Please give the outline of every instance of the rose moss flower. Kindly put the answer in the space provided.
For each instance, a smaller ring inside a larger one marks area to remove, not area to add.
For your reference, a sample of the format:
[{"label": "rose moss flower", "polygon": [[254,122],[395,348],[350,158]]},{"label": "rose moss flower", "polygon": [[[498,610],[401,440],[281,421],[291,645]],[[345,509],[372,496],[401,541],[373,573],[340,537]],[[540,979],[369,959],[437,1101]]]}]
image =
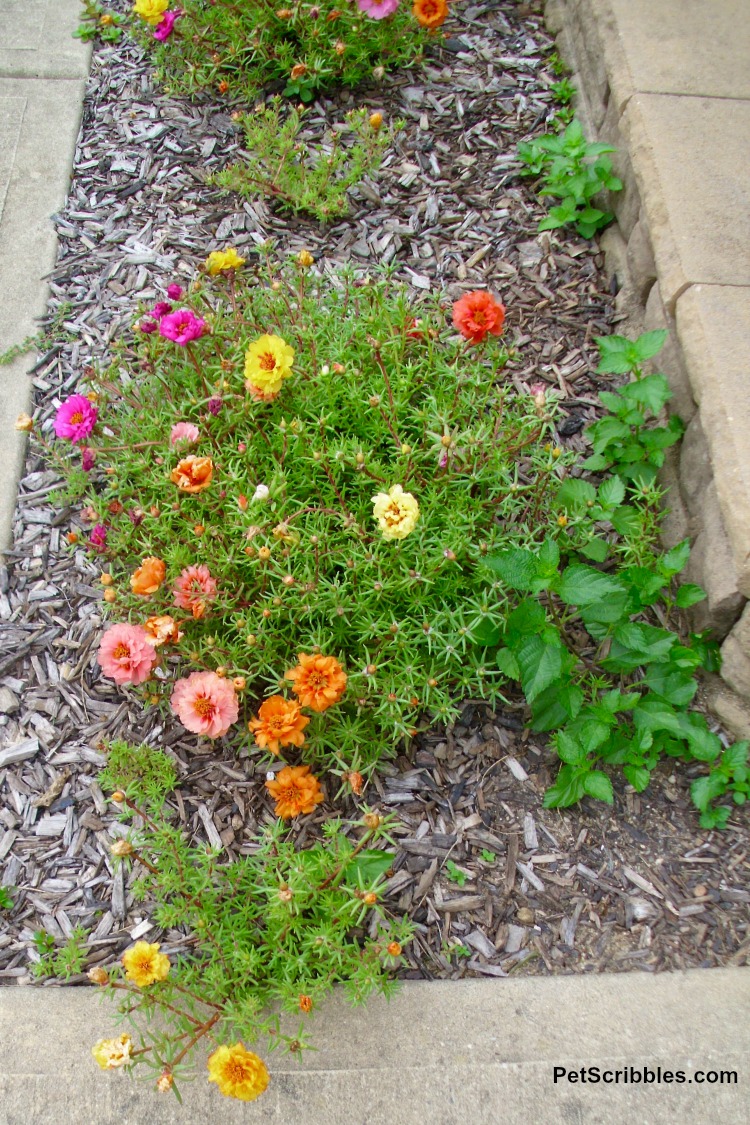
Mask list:
[{"label": "rose moss flower", "polygon": [[443,24],[448,15],[448,5],[446,0],[414,0],[412,12],[421,26],[434,30]]},{"label": "rose moss flower", "polygon": [[165,11],[161,20],[154,30],[154,39],[164,42],[171,36],[176,22],[184,13],[179,9]]},{"label": "rose moss flower", "polygon": [[319,713],[324,711],[337,702],[343,696],[346,686],[347,678],[340,663],[334,657],[317,654],[310,655],[303,653],[298,653],[298,666],[285,672],[285,679],[292,681],[294,693],[299,697],[300,705]]},{"label": "rose moss flower", "polygon": [[209,1056],[207,1063],[210,1082],[215,1082],[223,1095],[245,1101],[253,1101],[264,1092],[270,1081],[269,1073],[263,1061],[254,1053],[246,1050],[240,1041],[231,1046],[221,1045]]},{"label": "rose moss flower", "polygon": [[233,684],[211,671],[193,673],[175,684],[170,701],[172,709],[186,728],[192,732],[214,738],[222,737],[237,720],[239,711],[237,696]]},{"label": "rose moss flower", "polygon": [[239,256],[234,248],[229,247],[224,251],[214,251],[209,254],[204,265],[206,270],[212,277],[220,273],[241,268],[245,263],[245,259]]},{"label": "rose moss flower", "polygon": [[97,524],[92,528],[89,539],[89,542],[92,548],[99,552],[103,552],[106,548],[107,543],[108,527],[104,524]]},{"label": "rose moss flower", "polygon": [[98,412],[97,408],[85,395],[75,394],[66,399],[58,408],[54,424],[55,432],[58,437],[68,439],[75,443],[84,439],[91,433],[96,423]]},{"label": "rose moss flower", "polygon": [[81,446],[81,466],[83,471],[90,472],[93,468],[96,458],[96,454],[94,450],[88,447]]},{"label": "rose moss flower", "polygon": [[506,308],[494,299],[488,291],[472,291],[461,298],[453,305],[453,324],[464,337],[475,343],[480,342],[489,333],[496,335],[502,334]]},{"label": "rose moss flower", "polygon": [[133,13],[151,25],[156,25],[161,22],[164,13],[168,6],[169,0],[135,0],[133,9]]},{"label": "rose moss flower", "polygon": [[125,1066],[131,1061],[132,1041],[131,1037],[125,1033],[116,1038],[104,1039],[99,1040],[92,1049],[92,1054],[99,1066],[103,1069],[115,1069]]},{"label": "rose moss flower", "polygon": [[217,590],[217,584],[210,574],[208,567],[202,564],[189,566],[183,570],[175,582],[174,589],[175,596],[174,601],[175,605],[182,609],[189,610],[194,618],[200,618],[204,616],[207,604],[215,598]]},{"label": "rose moss flower", "polygon": [[394,13],[399,7],[400,0],[356,0],[358,9],[374,20],[381,20]]},{"label": "rose moss flower", "polygon": [[250,344],[246,352],[244,370],[246,383],[264,394],[275,394],[280,390],[283,379],[289,377],[294,359],[294,350],[280,337],[273,335],[263,335]]},{"label": "rose moss flower", "polygon": [[168,643],[177,644],[184,634],[179,629],[177,622],[169,615],[149,617],[144,623],[144,629],[148,643],[155,647]]},{"label": "rose moss flower", "polygon": [[305,740],[303,729],[311,720],[302,714],[299,702],[285,699],[282,695],[275,695],[264,701],[259,709],[258,718],[251,719],[248,724],[258,746],[267,749],[274,754],[280,754],[280,748],[290,745],[301,747]]},{"label": "rose moss flower", "polygon": [[413,531],[418,521],[420,513],[417,500],[411,493],[405,492],[400,484],[396,484],[386,493],[378,493],[373,498],[373,514],[381,529],[384,539],[391,540],[404,538]]},{"label": "rose moss flower", "polygon": [[181,422],[173,425],[170,432],[170,443],[175,446],[181,443],[188,445],[196,444],[199,440],[200,434],[198,427],[192,423]]},{"label": "rose moss flower", "polygon": [[159,331],[160,335],[182,346],[204,335],[207,330],[206,322],[187,309],[181,309],[163,316],[159,324]]},{"label": "rose moss flower", "polygon": [[171,303],[167,301],[159,301],[151,311],[150,315],[158,320],[173,311],[173,307]]},{"label": "rose moss flower", "polygon": [[184,458],[170,474],[170,479],[180,490],[190,494],[200,492],[211,484],[213,476],[213,463],[210,457],[200,457],[193,455]]},{"label": "rose moss flower", "polygon": [[276,802],[274,813],[282,819],[290,819],[298,815],[311,813],[324,798],[317,778],[311,774],[310,767],[306,765],[294,767],[285,767],[271,780],[264,783]]},{"label": "rose moss flower", "polygon": [[126,950],[122,957],[122,963],[125,968],[125,977],[141,988],[147,987],[156,982],[165,980],[169,973],[170,963],[168,956],[159,952],[160,944],[156,943],[151,944],[144,941],[137,941],[135,945]]},{"label": "rose moss flower", "polygon": [[158,591],[164,580],[166,572],[166,566],[163,560],[155,557],[149,557],[144,560],[131,577],[130,584],[132,592],[137,595],[148,596]]},{"label": "rose moss flower", "polygon": [[183,287],[176,283],[171,283],[167,288],[167,297],[171,300],[179,300],[183,293],[184,292]]},{"label": "rose moss flower", "polygon": [[97,659],[105,675],[114,679],[118,685],[129,683],[136,685],[147,680],[157,658],[154,648],[148,642],[145,630],[140,626],[135,626],[125,623],[119,623],[106,630],[102,638],[98,652]]}]

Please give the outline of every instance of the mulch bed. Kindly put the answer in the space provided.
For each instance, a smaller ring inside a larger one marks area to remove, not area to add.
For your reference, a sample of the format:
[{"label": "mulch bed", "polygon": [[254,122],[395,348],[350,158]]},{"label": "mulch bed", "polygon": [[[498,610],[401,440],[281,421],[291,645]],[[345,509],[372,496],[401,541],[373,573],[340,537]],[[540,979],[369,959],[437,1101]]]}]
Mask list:
[{"label": "mulch bed", "polygon": [[[155,89],[147,60],[128,42],[96,48],[68,204],[56,219],[61,248],[51,285],[50,320],[66,301],[62,339],[33,364],[37,422],[49,433],[56,397],[70,392],[87,364],[104,362],[110,342],[131,323],[137,302],[152,303],[171,280],[192,277],[210,250],[230,243],[241,253],[272,237],[281,256],[310,248],[322,269],[350,260],[365,270],[388,260],[416,293],[441,288],[449,302],[468,289],[491,288],[508,306],[507,339],[518,351],[506,374],[520,390],[540,378],[563,392],[560,440],[583,450],[582,426],[596,414],[595,336],[612,332],[616,317],[596,246],[573,236],[536,234],[543,207],[517,172],[516,143],[545,130],[553,105],[545,57],[552,45],[533,7],[503,1],[475,6],[454,5],[446,39],[422,70],[403,73],[368,91],[320,99],[308,113],[306,131],[314,139],[356,103],[371,106],[408,123],[378,176],[355,192],[350,216],[330,227],[276,214],[261,200],[248,205],[205,185],[205,174],[237,158],[241,140],[227,106],[171,100]],[[746,821],[717,834],[701,830],[689,799],[690,769],[659,770],[646,793],[639,796],[617,778],[614,808],[587,800],[573,810],[543,810],[542,793],[554,776],[555,762],[542,737],[524,731],[522,701],[500,714],[469,701],[457,726],[422,734],[381,772],[364,795],[369,804],[398,815],[398,851],[387,899],[395,913],[408,913],[418,928],[402,975],[420,978],[689,967],[747,963],[750,946],[750,833]],[[101,675],[95,657],[103,620],[97,563],[64,537],[83,524],[78,512],[51,507],[47,499],[59,479],[32,441],[16,513],[13,545],[0,579],[0,883],[16,888],[13,911],[0,915],[0,984],[28,983],[33,931],[43,929],[61,941],[78,924],[91,930],[89,965],[115,960],[136,937],[160,940],[168,953],[186,948],[184,934],[154,928],[110,858],[109,843],[122,830],[96,781],[102,739],[120,737],[164,747],[179,766],[180,784],[172,805],[190,837],[224,847],[227,856],[247,854],[260,824],[273,819],[262,766],[247,751],[235,752],[230,737],[209,746]],[[293,826],[299,845],[314,841],[327,813],[320,810]],[[336,813],[355,814],[346,800]]]}]

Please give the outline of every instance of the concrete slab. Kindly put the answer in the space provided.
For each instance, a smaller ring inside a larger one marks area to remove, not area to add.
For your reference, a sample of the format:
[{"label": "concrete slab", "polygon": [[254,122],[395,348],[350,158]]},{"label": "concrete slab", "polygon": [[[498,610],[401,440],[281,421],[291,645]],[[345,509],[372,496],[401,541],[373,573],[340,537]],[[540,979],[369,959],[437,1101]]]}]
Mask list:
[{"label": "concrete slab", "polygon": [[750,98],[750,22],[746,0],[723,0],[719,3],[702,0],[604,0],[591,0],[593,9],[608,8],[614,18],[602,23],[610,89],[621,113],[632,94],[638,92],[665,93],[726,98]]},{"label": "concrete slab", "polygon": [[662,299],[668,312],[673,313],[676,299],[691,284],[750,286],[750,101],[639,93],[630,99],[622,119],[623,133],[626,137],[653,248]]},{"label": "concrete slab", "polygon": [[750,598],[750,397],[747,392],[750,376],[750,287],[694,285],[680,296],[676,306],[677,332],[711,459],[720,508],[731,546],[739,591]]},{"label": "concrete slab", "polygon": [[[80,121],[85,85],[84,79],[36,80],[0,78],[0,295],[0,353],[38,331],[36,319],[45,313],[48,290],[41,278],[54,267],[58,245],[50,216],[63,206],[69,186],[72,163]],[[16,483],[22,466],[26,437],[13,429],[18,413],[30,410],[29,358],[22,356],[10,365],[0,366],[0,461],[4,468],[4,485],[0,490],[0,553],[9,542]]]},{"label": "concrete slab", "polygon": [[87,76],[90,63],[91,47],[72,36],[80,22],[81,6],[80,0],[3,0],[0,4],[0,77],[83,78]]},{"label": "concrete slab", "polygon": [[[181,1125],[213,1119],[227,1122],[340,1125],[519,1125],[538,1120],[546,1125],[624,1125],[635,1121],[652,1125],[688,1120],[694,1125],[743,1125],[750,1113],[750,1026],[745,1018],[750,998],[750,970],[734,969],[669,974],[510,979],[499,982],[408,982],[388,1004],[380,998],[363,1009],[350,1009],[338,993],[317,1020],[313,1037],[316,1050],[303,1054],[298,1066],[290,1056],[270,1056],[271,1084],[259,1102],[243,1105],[224,1098],[206,1080],[201,1057],[196,1082],[183,1085],[184,1107],[120,1073],[101,1074],[89,1054],[92,1042],[116,1032],[101,995],[91,989],[0,989],[0,1125],[59,1125],[63,1104],[65,1125]],[[684,1071],[684,1083],[576,1081],[552,1073],[555,1066],[574,1072],[592,1066],[613,1072],[628,1067]],[[737,1071],[737,1083],[698,1082],[697,1071]]]}]

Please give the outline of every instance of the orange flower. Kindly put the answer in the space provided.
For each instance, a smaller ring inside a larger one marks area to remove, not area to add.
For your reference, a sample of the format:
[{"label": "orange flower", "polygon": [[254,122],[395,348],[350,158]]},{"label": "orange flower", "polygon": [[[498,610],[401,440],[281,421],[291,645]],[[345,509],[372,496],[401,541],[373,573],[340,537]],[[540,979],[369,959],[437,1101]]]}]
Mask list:
[{"label": "orange flower", "polygon": [[144,560],[131,577],[130,582],[131,588],[134,594],[145,596],[155,593],[160,587],[164,580],[166,572],[166,566],[163,560],[155,557],[149,557]]},{"label": "orange flower", "polygon": [[312,1010],[313,1004],[312,998],[308,995],[300,994],[299,999],[299,1007],[302,1012],[306,1014]]},{"label": "orange flower", "polygon": [[207,604],[215,598],[217,591],[217,583],[211,576],[207,567],[202,564],[189,566],[183,570],[174,585],[174,603],[180,608],[191,611],[193,617],[197,619],[205,615]]},{"label": "orange flower", "polygon": [[307,66],[303,63],[299,63],[292,68],[290,77],[292,81],[295,81],[302,77],[307,71]]},{"label": "orange flower", "polygon": [[358,796],[361,795],[363,789],[364,781],[363,777],[359,771],[350,771],[344,776],[349,783],[354,794]]},{"label": "orange flower", "polygon": [[477,344],[489,333],[499,336],[502,332],[505,316],[505,307],[495,300],[488,291],[475,291],[464,295],[453,305],[453,324],[462,335]]},{"label": "orange flower", "polygon": [[201,457],[192,454],[181,460],[170,476],[171,481],[182,491],[192,494],[201,491],[210,485],[213,477],[213,463],[210,457]]},{"label": "orange flower", "polygon": [[177,622],[169,615],[162,616],[151,616],[145,622],[143,627],[146,633],[146,639],[153,647],[158,647],[165,643],[177,644],[184,634],[179,629]]},{"label": "orange flower", "polygon": [[281,818],[286,819],[313,812],[316,805],[323,801],[324,797],[317,779],[310,772],[310,766],[303,765],[295,767],[284,767],[276,776],[275,780],[266,782],[266,787],[276,801],[275,814]]},{"label": "orange flower", "polygon": [[448,5],[446,0],[414,0],[412,11],[415,17],[421,26],[431,29],[436,29],[444,23],[448,13]]},{"label": "orange flower", "polygon": [[292,745],[299,747],[303,745],[305,737],[302,732],[305,726],[310,722],[309,718],[302,715],[299,703],[286,699],[280,695],[275,695],[264,701],[259,710],[259,718],[249,720],[248,727],[254,734],[256,743],[262,748],[267,748],[272,754],[279,754],[281,747]]},{"label": "orange flower", "polygon": [[342,697],[346,686],[347,678],[340,663],[332,656],[298,653],[299,665],[285,673],[285,678],[293,682],[293,692],[298,696],[301,706],[306,707],[316,712],[322,712],[335,703]]}]

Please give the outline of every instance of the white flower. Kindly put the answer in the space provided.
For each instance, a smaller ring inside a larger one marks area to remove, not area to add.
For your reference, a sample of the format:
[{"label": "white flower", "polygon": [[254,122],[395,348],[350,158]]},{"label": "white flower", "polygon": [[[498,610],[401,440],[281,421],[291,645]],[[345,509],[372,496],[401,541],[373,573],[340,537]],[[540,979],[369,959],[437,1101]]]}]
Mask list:
[{"label": "white flower", "polygon": [[264,484],[259,484],[256,488],[252,497],[252,502],[264,502],[268,499],[269,493],[269,488]]}]

